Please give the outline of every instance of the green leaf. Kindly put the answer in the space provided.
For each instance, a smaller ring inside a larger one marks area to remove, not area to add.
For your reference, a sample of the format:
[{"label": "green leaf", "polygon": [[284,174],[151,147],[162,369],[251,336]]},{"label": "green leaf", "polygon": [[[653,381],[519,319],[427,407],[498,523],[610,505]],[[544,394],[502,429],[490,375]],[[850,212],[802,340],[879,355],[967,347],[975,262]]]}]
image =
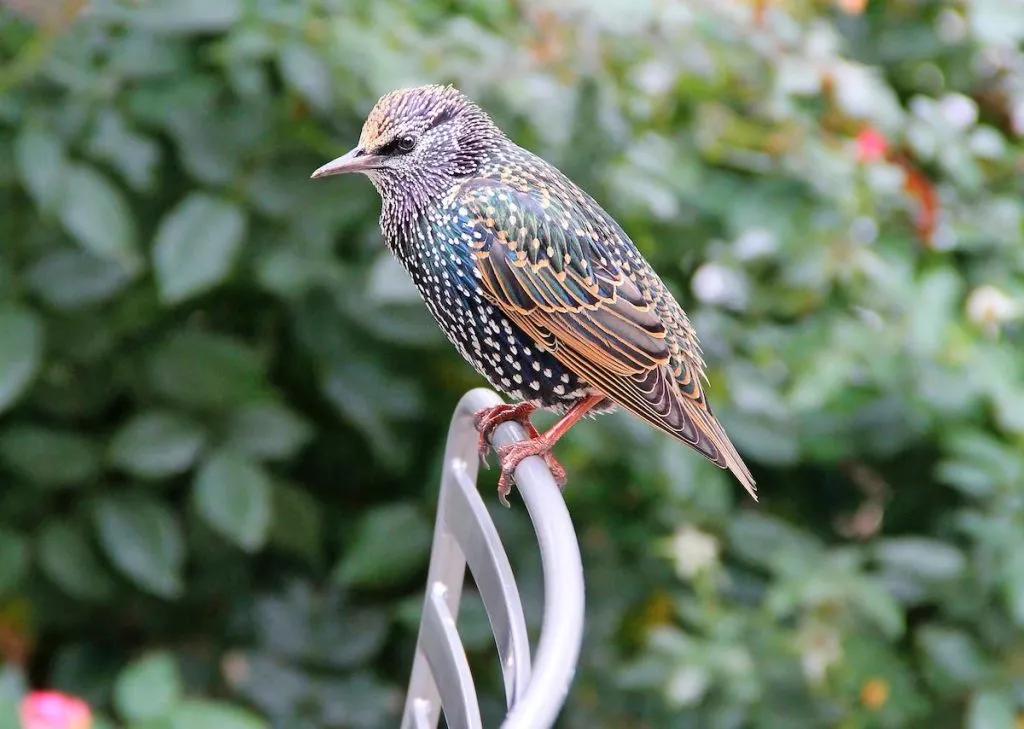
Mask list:
[{"label": "green leaf", "polygon": [[732,548],[739,556],[753,564],[761,566],[780,574],[784,574],[787,566],[794,561],[805,570],[813,569],[813,565],[822,559],[824,548],[821,542],[813,535],[776,516],[753,510],[742,510],[729,521],[728,534]]},{"label": "green leaf", "polygon": [[101,562],[87,536],[79,526],[66,520],[55,519],[47,522],[37,537],[37,545],[39,565],[45,575],[68,595],[84,601],[102,601],[112,596],[116,587]]},{"label": "green leaf", "polygon": [[[93,158],[106,161],[136,190],[147,192],[152,189],[160,156],[160,148],[155,142],[139,134],[130,127],[120,113],[108,108],[97,119],[93,133],[88,143],[88,151]],[[147,44],[151,50],[153,44]]]},{"label": "green leaf", "polygon": [[148,0],[142,4],[105,3],[92,14],[105,19],[124,23],[141,30],[167,34],[178,34],[187,35],[226,30],[236,25],[242,16],[243,6],[242,0],[219,0],[213,3],[202,0]]},{"label": "green leaf", "polygon": [[917,356],[933,356],[943,344],[946,330],[952,318],[951,313],[963,286],[962,280],[953,269],[944,267],[929,272],[921,279],[915,305],[908,315],[908,346]]},{"label": "green leaf", "polygon": [[282,48],[278,58],[278,62],[281,74],[288,84],[297,90],[315,107],[321,109],[329,109],[333,99],[334,81],[330,69],[324,59],[307,45],[296,43],[289,43]]},{"label": "green leaf", "polygon": [[71,165],[65,172],[65,194],[59,213],[63,225],[85,249],[98,256],[119,263],[126,272],[134,272],[141,266],[141,260],[136,249],[136,231],[131,209],[120,190],[103,175],[92,168],[84,165]]},{"label": "green leaf", "polygon": [[320,556],[322,547],[322,522],[320,506],[312,495],[307,491],[298,487],[282,483],[275,483],[273,490],[273,520],[270,539],[272,543],[279,547],[310,559],[315,559]]},{"label": "green leaf", "polygon": [[420,572],[428,561],[432,538],[431,525],[414,505],[407,503],[395,503],[373,509],[362,518],[356,528],[354,538],[336,569],[333,577],[348,585],[363,588],[376,589],[398,585]]},{"label": "green leaf", "polygon": [[315,698],[321,708],[322,720],[325,726],[348,726],[361,729],[369,729],[373,727],[388,726],[391,713],[388,709],[388,704],[393,701],[394,689],[369,671],[363,670],[347,676],[327,676],[310,682],[310,692]]},{"label": "green leaf", "polygon": [[15,160],[23,183],[39,209],[47,211],[55,209],[63,196],[67,163],[63,144],[59,138],[48,131],[36,128],[24,128],[15,141]]},{"label": "green leaf", "polygon": [[12,697],[3,696],[0,700],[0,729],[25,729],[21,721],[19,715],[19,701]]},{"label": "green leaf", "polygon": [[255,713],[230,704],[206,700],[188,700],[178,705],[171,714],[171,729],[269,729],[269,724]]},{"label": "green leaf", "polygon": [[[9,661],[0,669],[0,701],[21,699],[29,690],[29,684],[25,666]],[[11,726],[15,729],[22,729],[15,715],[15,721]],[[5,716],[0,722],[0,726],[7,726]]]},{"label": "green leaf", "polygon": [[269,535],[272,516],[272,497],[270,480],[259,466],[244,456],[227,450],[222,450],[209,456],[197,472],[193,489],[193,496],[198,512],[213,529],[245,551],[255,552],[264,545]]},{"label": "green leaf", "polygon": [[987,690],[976,693],[971,696],[967,711],[966,729],[1013,729],[1016,725],[1016,711],[1014,699],[1007,693],[991,690]]},{"label": "green leaf", "polygon": [[159,226],[153,247],[154,268],[161,297],[167,303],[177,303],[213,288],[228,276],[239,253],[245,233],[246,221],[243,211],[233,203],[201,193],[192,193],[164,217]]},{"label": "green leaf", "polygon": [[259,709],[269,715],[287,715],[296,706],[307,700],[309,679],[304,669],[299,667],[293,663],[280,660],[271,653],[247,653],[245,659],[247,670],[230,676],[233,691]]},{"label": "green leaf", "polygon": [[0,527],[0,596],[5,596],[19,587],[29,564],[29,550],[24,537],[17,533],[4,528]]},{"label": "green leaf", "polygon": [[228,424],[225,442],[229,448],[257,459],[280,460],[290,458],[312,438],[312,429],[308,423],[283,404],[273,401],[261,401],[245,405],[233,414]]},{"label": "green leaf", "polygon": [[236,340],[222,335],[192,331],[185,331],[173,335],[159,345],[149,360],[149,376],[153,387],[164,397],[183,405],[201,408],[219,409],[237,406],[259,397],[264,386],[264,364],[258,353]]},{"label": "green leaf", "polygon": [[161,503],[137,493],[104,497],[95,504],[94,520],[101,545],[113,564],[140,588],[157,596],[169,599],[179,597],[183,592],[182,572],[185,556],[185,543],[180,524],[174,513]]},{"label": "green leaf", "polygon": [[967,560],[961,551],[955,547],[942,541],[920,537],[886,538],[878,542],[875,547],[877,559],[887,568],[907,573],[912,577],[936,581],[953,579],[959,575],[966,566]]},{"label": "green leaf", "polygon": [[972,636],[964,631],[940,625],[927,625],[917,631],[916,638],[924,659],[932,669],[937,669],[938,677],[944,685],[939,686],[940,690],[949,690],[949,682],[960,688],[970,687],[984,681],[991,671],[988,661]]},{"label": "green leaf", "polygon": [[100,471],[100,460],[97,447],[91,440],[77,433],[53,430],[31,425],[14,425],[0,436],[0,458],[13,470],[36,484],[54,488],[81,486],[94,479]]},{"label": "green leaf", "polygon": [[132,278],[118,263],[97,257],[83,250],[73,249],[56,251],[44,257],[31,267],[26,274],[26,284],[50,306],[59,310],[67,310],[99,303],[108,300],[125,288]]},{"label": "green leaf", "polygon": [[174,655],[164,651],[158,651],[147,655],[134,661],[124,668],[118,676],[114,688],[114,704],[121,717],[127,721],[136,722],[159,718],[168,715],[180,700],[183,694],[182,680]]},{"label": "green leaf", "polygon": [[168,411],[152,411],[137,415],[115,434],[109,447],[109,458],[112,463],[127,472],[142,478],[153,479],[165,478],[185,472],[193,465],[204,445],[206,436],[201,426],[184,416]]},{"label": "green leaf", "polygon": [[1024,37],[1024,18],[1017,7],[1002,0],[974,0],[966,6],[967,18],[973,31],[981,42],[987,45],[1012,47],[1017,46]]},{"label": "green leaf", "polygon": [[854,597],[861,611],[874,622],[887,638],[893,639],[902,635],[906,631],[905,615],[899,604],[892,594],[874,582],[864,579],[854,592]]},{"label": "green leaf", "polygon": [[42,361],[44,336],[43,325],[35,314],[24,308],[5,304],[0,306],[0,413],[8,409],[26,392],[40,368]]},{"label": "green leaf", "polygon": [[1002,592],[1011,617],[1019,626],[1024,626],[1024,536],[1018,535],[1012,546],[1008,545],[1001,583]]}]

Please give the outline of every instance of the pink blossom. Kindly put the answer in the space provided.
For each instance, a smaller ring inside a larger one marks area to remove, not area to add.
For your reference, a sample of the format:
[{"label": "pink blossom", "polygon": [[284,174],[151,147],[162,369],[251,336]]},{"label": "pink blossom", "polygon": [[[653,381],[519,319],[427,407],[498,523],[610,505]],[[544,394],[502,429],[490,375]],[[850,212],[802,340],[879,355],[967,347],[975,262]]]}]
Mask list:
[{"label": "pink blossom", "polygon": [[90,729],[92,722],[91,711],[87,703],[78,698],[54,691],[35,691],[26,695],[22,700],[20,706],[21,729]]},{"label": "pink blossom", "polygon": [[860,162],[868,162],[878,160],[884,158],[888,151],[888,146],[887,141],[881,133],[870,127],[863,130],[858,134],[856,139],[857,151],[857,156]]}]

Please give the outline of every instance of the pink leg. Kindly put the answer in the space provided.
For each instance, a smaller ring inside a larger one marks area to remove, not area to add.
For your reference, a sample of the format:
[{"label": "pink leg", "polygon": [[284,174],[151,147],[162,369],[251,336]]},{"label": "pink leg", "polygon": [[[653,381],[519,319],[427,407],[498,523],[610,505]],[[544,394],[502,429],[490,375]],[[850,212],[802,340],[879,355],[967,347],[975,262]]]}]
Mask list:
[{"label": "pink leg", "polygon": [[[518,422],[527,432],[530,439],[521,443],[524,445],[542,437],[530,420],[530,415],[538,408],[527,401],[513,405],[503,404],[481,410],[474,414],[474,424],[479,433],[478,450],[483,464],[487,466],[487,453],[490,448],[489,439],[494,428],[505,422]],[[566,482],[566,472],[548,448],[537,454],[543,457],[560,488]],[[511,489],[510,485],[504,485],[507,480],[503,469],[499,482],[499,499],[503,505],[508,506],[507,494]]]},{"label": "pink leg", "polygon": [[539,434],[530,420],[530,415],[536,410],[536,406],[528,402],[523,402],[515,404],[502,404],[488,408],[481,409],[474,414],[474,425],[479,434],[478,450],[482,463],[487,466],[487,454],[490,449],[489,439],[494,429],[499,425],[506,422],[517,422],[528,431],[531,438],[535,437]]},{"label": "pink leg", "polygon": [[511,445],[502,447],[497,450],[502,470],[498,485],[499,499],[503,505],[508,505],[507,496],[514,481],[514,470],[522,460],[533,455],[539,455],[544,457],[559,488],[565,487],[566,473],[563,467],[555,460],[551,450],[557,441],[587,412],[605,400],[603,395],[590,395],[575,404],[543,434],[538,434],[534,429],[530,440],[517,442]]}]

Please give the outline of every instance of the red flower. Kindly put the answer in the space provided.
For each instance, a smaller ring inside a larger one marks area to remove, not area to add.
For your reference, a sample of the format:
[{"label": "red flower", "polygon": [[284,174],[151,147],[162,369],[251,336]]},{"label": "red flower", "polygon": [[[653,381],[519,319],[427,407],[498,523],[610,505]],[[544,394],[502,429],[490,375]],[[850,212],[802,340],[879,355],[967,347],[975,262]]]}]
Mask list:
[{"label": "red flower", "polygon": [[81,699],[54,691],[37,691],[27,694],[22,700],[20,706],[21,729],[90,729],[92,723],[91,708]]},{"label": "red flower", "polygon": [[884,135],[869,126],[857,134],[856,141],[857,159],[861,162],[867,162],[876,161],[884,158],[888,151],[888,145]]}]

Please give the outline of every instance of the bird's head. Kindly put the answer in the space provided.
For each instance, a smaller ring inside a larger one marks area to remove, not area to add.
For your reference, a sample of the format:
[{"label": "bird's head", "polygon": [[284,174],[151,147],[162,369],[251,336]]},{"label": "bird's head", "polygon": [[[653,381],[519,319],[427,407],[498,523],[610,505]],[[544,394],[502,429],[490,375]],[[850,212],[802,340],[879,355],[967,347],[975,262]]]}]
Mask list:
[{"label": "bird's head", "polygon": [[322,166],[312,174],[313,178],[355,172],[366,174],[374,183],[386,203],[398,199],[416,207],[445,192],[461,178],[474,174],[490,153],[505,138],[485,112],[452,86],[430,85],[390,92],[379,99],[364,123],[358,145],[346,154]]}]

